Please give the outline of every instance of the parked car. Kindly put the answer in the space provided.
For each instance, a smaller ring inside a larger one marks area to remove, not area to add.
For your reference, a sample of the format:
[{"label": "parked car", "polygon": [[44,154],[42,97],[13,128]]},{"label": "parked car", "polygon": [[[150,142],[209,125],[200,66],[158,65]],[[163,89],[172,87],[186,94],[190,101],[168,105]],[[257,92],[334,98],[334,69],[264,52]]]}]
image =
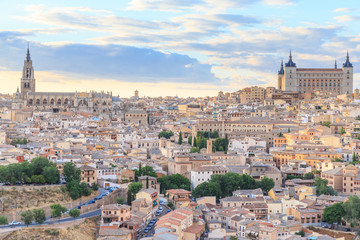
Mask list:
[{"label": "parked car", "polygon": [[171,212],[171,210],[167,210],[167,213]]},{"label": "parked car", "polygon": [[21,222],[13,221],[8,224],[11,226],[21,225]]},{"label": "parked car", "polygon": [[156,215],[156,216],[160,216],[161,214],[161,212],[157,212]]}]

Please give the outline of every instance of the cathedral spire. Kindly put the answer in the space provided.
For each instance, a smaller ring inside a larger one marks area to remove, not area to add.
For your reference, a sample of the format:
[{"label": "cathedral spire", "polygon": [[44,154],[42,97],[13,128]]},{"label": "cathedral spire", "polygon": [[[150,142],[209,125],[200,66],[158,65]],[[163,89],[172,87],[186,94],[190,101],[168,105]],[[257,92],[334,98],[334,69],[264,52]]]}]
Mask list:
[{"label": "cathedral spire", "polygon": [[337,62],[335,58],[335,63],[334,68],[337,69]]},{"label": "cathedral spire", "polygon": [[29,42],[27,42],[27,50],[26,61],[31,61],[30,53],[29,48]]}]

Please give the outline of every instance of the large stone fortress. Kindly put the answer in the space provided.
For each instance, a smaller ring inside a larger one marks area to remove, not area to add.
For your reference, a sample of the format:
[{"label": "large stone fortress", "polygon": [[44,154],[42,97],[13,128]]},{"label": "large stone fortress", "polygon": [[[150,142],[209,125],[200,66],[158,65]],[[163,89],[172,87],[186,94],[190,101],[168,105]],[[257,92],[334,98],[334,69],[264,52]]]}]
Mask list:
[{"label": "large stone fortress", "polygon": [[344,63],[342,68],[337,68],[336,60],[335,63],[334,68],[297,68],[296,64],[297,63],[293,62],[291,52],[290,53],[289,60],[285,64],[285,68],[281,62],[281,67],[278,73],[278,89],[285,91],[289,91],[303,93],[312,93],[316,92],[332,94],[353,94],[353,67],[349,59],[349,55],[347,54],[345,63]]},{"label": "large stone fortress", "polygon": [[87,92],[35,92],[35,82],[34,70],[28,47],[22,75],[20,93],[18,88],[16,93],[15,93],[12,105],[12,109],[28,109],[42,111],[54,111],[52,112],[64,111],[85,112],[97,114],[106,113],[110,113],[112,108],[112,92],[93,92],[95,91]]}]

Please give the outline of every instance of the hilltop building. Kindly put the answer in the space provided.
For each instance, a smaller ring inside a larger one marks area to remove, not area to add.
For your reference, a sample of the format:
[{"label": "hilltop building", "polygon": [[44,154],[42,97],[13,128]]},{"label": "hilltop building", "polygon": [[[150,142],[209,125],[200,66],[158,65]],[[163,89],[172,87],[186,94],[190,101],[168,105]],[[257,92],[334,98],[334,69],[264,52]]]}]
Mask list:
[{"label": "hilltop building", "polygon": [[72,111],[76,112],[79,111],[97,114],[104,113],[110,113],[112,105],[112,92],[97,92],[93,91],[87,92],[36,92],[36,83],[35,76],[29,49],[28,46],[26,57],[24,61],[23,71],[20,86],[21,86],[14,95],[12,105],[12,110],[23,109],[27,109],[43,111],[51,111],[55,112],[64,111]]},{"label": "hilltop building", "polygon": [[337,64],[335,60],[334,68],[297,68],[296,64],[293,60],[290,51],[289,59],[285,66],[281,61],[281,67],[278,73],[278,89],[283,91],[304,93],[325,92],[331,94],[353,94],[353,66],[349,59],[349,55],[347,52],[346,60],[342,68],[337,68]]}]

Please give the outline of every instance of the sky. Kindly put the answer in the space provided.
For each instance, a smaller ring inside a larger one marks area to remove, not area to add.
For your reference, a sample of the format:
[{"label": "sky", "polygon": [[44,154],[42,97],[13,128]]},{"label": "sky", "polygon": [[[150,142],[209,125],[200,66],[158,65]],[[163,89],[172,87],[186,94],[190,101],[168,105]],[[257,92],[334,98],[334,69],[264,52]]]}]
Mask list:
[{"label": "sky", "polygon": [[47,1],[43,0],[16,0],[12,1],[0,1],[0,93],[14,93],[19,85],[28,41],[35,71],[36,91],[109,91],[115,96],[126,97],[133,96],[135,89],[139,90],[140,96],[215,96],[218,91],[233,92],[248,86],[276,86],[276,80],[281,60],[287,61],[290,49],[298,67],[317,67],[322,68],[333,67],[335,59],[340,67],[345,60],[346,51],[349,51],[350,59],[354,66],[354,86],[359,87],[360,71],[357,64],[360,60],[360,3],[356,0],[339,1],[335,0],[160,0],[60,0]]}]

